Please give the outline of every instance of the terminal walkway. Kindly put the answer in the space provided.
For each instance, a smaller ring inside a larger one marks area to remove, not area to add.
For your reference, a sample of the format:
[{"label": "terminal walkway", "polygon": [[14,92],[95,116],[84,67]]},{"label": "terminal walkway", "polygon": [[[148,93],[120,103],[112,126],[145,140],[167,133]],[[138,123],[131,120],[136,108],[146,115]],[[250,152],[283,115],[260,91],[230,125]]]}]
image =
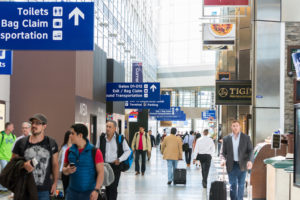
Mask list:
[{"label": "terminal walkway", "polygon": [[[139,199],[148,200],[154,200],[152,199],[161,200],[167,199],[178,200],[186,199],[191,200],[208,200],[209,193],[211,182],[212,182],[218,179],[218,177],[222,176],[222,169],[220,166],[220,161],[216,156],[212,160],[210,171],[208,178],[208,188],[203,190],[202,184],[202,180],[201,169],[191,164],[191,167],[187,169],[187,185],[167,185],[167,162],[163,160],[161,155],[157,148],[153,148],[151,160],[149,162],[147,161],[146,171],[144,176],[139,175],[137,176],[135,175],[134,166],[134,162],[131,168],[128,172],[122,173],[118,189],[118,200],[141,200]],[[0,200],[8,200],[9,192],[4,194],[0,194]],[[178,162],[178,168],[187,168],[184,160]],[[229,189],[226,194],[229,198]],[[60,183],[58,187],[62,187]],[[227,175],[225,177],[227,180]],[[245,200],[248,198],[244,198]]]}]

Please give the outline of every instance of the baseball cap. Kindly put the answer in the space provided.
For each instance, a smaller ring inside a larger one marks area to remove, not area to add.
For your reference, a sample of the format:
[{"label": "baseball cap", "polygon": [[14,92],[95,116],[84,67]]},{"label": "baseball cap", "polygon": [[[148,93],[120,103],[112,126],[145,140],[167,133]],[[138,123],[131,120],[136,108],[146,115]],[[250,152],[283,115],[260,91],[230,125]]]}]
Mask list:
[{"label": "baseball cap", "polygon": [[40,113],[38,113],[34,115],[28,120],[31,121],[35,119],[38,120],[44,124],[47,124],[47,120],[46,116]]}]

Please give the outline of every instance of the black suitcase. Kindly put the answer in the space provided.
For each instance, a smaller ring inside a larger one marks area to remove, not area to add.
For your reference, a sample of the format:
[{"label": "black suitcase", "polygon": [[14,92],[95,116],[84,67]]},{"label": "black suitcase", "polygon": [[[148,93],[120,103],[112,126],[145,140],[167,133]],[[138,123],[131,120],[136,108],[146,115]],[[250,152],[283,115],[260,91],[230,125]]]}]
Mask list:
[{"label": "black suitcase", "polygon": [[186,169],[175,169],[174,172],[174,185],[179,184],[186,184]]},{"label": "black suitcase", "polygon": [[209,196],[209,200],[225,200],[227,199],[227,195],[226,184],[224,181],[215,181],[211,183],[211,186]]}]

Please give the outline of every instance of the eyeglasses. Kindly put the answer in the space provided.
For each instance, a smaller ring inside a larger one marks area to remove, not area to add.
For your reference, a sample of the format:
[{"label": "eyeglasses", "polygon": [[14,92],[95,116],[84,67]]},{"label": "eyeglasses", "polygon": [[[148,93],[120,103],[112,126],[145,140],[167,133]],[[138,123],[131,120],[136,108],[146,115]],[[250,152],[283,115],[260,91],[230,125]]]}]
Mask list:
[{"label": "eyeglasses", "polygon": [[39,125],[44,124],[42,122],[38,121],[32,121],[31,124],[33,125],[36,124],[34,125]]}]

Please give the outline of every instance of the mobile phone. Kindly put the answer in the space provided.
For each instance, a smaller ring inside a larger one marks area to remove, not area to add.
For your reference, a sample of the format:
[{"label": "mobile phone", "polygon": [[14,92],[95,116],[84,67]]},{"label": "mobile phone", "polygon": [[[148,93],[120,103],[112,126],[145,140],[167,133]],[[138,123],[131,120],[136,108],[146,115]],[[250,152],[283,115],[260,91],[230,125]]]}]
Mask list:
[{"label": "mobile phone", "polygon": [[70,165],[69,163],[70,167],[75,167],[75,163],[70,163]]},{"label": "mobile phone", "polygon": [[39,163],[38,162],[34,157],[30,162],[30,163],[33,167],[37,167],[35,166]]}]

